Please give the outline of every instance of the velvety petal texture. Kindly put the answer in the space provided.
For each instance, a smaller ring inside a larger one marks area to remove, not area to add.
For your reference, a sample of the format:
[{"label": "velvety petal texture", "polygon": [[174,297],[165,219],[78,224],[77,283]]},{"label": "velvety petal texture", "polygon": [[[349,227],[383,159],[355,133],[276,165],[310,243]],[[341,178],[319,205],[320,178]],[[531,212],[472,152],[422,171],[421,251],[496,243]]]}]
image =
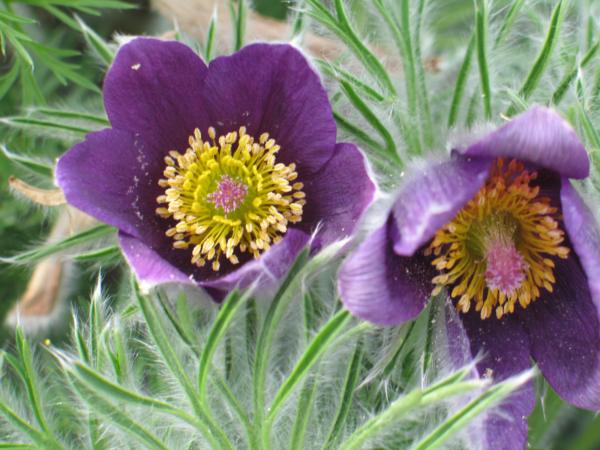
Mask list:
[{"label": "velvety petal texture", "polygon": [[168,151],[173,149],[184,151],[187,147],[188,138],[197,126],[204,132],[210,124],[207,120],[207,112],[202,96],[204,81],[208,71],[203,61],[187,45],[174,41],[165,41],[152,38],[137,38],[119,49],[114,61],[104,81],[103,93],[106,112],[113,128],[125,130],[147,142],[157,153],[146,151],[147,158],[162,163],[162,158]]},{"label": "velvety petal texture", "polygon": [[432,287],[430,279],[433,274],[431,266],[428,262],[417,257],[409,258],[397,255],[393,249],[392,235],[395,234],[393,220],[389,219],[387,223],[368,236],[346,259],[340,269],[338,276],[338,287],[342,301],[347,309],[354,315],[379,325],[397,325],[414,318],[421,312],[429,298]]},{"label": "velvety petal texture", "polygon": [[138,239],[120,231],[119,236],[119,242],[125,256],[132,269],[144,288],[150,288],[157,285],[168,283],[176,283],[194,284],[190,276],[168,262],[155,251]]},{"label": "velvety petal texture", "polygon": [[600,410],[600,233],[593,215],[567,179],[562,182],[561,197],[565,227],[571,242],[573,249],[567,261],[557,265],[555,290],[553,294],[547,295],[522,314],[532,343],[532,353],[544,375],[559,395],[571,403],[584,408]]},{"label": "velvety petal texture", "polygon": [[69,203],[100,220],[116,227],[133,236],[139,236],[145,212],[140,207],[141,196],[140,185],[145,179],[144,172],[137,159],[143,153],[138,144],[130,133],[112,129],[107,130],[89,134],[83,142],[76,145],[59,160],[56,169],[56,181],[63,191]]},{"label": "velvety petal texture", "polygon": [[307,204],[304,210],[303,219],[299,226],[309,233],[319,225],[318,241],[325,244],[352,234],[361,214],[373,200],[376,188],[368,173],[366,160],[354,144],[340,143],[335,146],[333,157],[315,174],[304,178],[304,191],[307,196]]},{"label": "velvety petal texture", "polygon": [[202,105],[206,110],[211,124],[219,133],[228,132],[245,125],[249,134],[257,136],[267,132],[283,148],[278,154],[278,161],[286,164],[293,163],[297,164],[300,178],[317,171],[333,156],[336,136],[336,126],[327,95],[316,72],[298,49],[286,44],[254,44],[245,47],[233,55],[217,58],[211,62],[203,90]]},{"label": "velvety petal texture", "polygon": [[488,176],[490,161],[486,159],[466,158],[456,155],[447,161],[430,165],[421,169],[414,168],[411,178],[401,188],[393,208],[393,213],[398,231],[397,238],[394,242],[394,251],[399,255],[409,256],[433,237],[437,230],[452,219],[458,212],[479,190]]},{"label": "velvety petal texture", "polygon": [[[521,323],[514,316],[506,316],[499,320],[481,320],[478,312],[472,311],[467,314],[461,314],[460,318],[470,343],[472,357],[480,357],[477,367],[480,377],[492,377],[496,383],[517,374],[530,368],[529,338]],[[522,449],[526,447],[528,434],[527,419],[535,405],[535,394],[532,381],[514,393],[501,404],[489,412],[485,423],[487,450],[509,450]]]},{"label": "velvety petal texture", "polygon": [[570,125],[553,110],[545,107],[534,107],[516,117],[506,124],[465,150],[464,155],[471,156],[492,158],[501,157],[514,158],[533,165],[549,169],[566,177],[579,179],[586,178],[589,174],[590,167],[588,154],[581,142]]}]

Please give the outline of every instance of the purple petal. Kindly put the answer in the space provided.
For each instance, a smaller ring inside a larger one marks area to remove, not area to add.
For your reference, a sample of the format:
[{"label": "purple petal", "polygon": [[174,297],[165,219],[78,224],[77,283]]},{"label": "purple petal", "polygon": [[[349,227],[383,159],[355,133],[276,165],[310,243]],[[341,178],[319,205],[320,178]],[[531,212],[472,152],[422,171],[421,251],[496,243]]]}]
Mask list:
[{"label": "purple petal", "polygon": [[600,233],[595,217],[568,180],[563,178],[561,188],[561,200],[565,227],[572,244],[585,272],[592,297],[596,307],[600,307]]},{"label": "purple petal", "polygon": [[[138,160],[143,153],[139,145],[129,133],[112,129],[107,129],[87,135],[85,140],[72,148],[59,159],[56,170],[56,181],[63,191],[69,203],[87,213],[134,236],[140,236],[142,222],[148,213],[144,207],[144,201],[148,199],[145,189],[150,182]],[[154,216],[154,205],[150,213]],[[155,203],[156,194],[151,199]]]},{"label": "purple petal", "polygon": [[210,63],[208,75],[205,80],[202,103],[209,113],[211,124],[222,134],[246,125],[248,133],[256,138],[266,131],[282,147],[278,155],[278,162],[297,164],[300,178],[307,173],[318,171],[332,156],[335,144],[336,128],[328,98],[317,73],[310,67],[305,57],[295,48],[286,44],[255,44],[247,46],[233,55],[218,58]]},{"label": "purple petal", "polygon": [[164,259],[157,253],[137,238],[131,236],[121,232],[119,236],[120,245],[128,262],[141,284],[146,288],[162,284],[175,282],[187,284],[195,285],[188,275],[183,272]]},{"label": "purple petal", "polygon": [[518,116],[500,128],[466,149],[463,154],[470,156],[478,156],[491,158],[502,157],[515,158],[542,167],[549,169],[569,178],[585,178],[589,175],[590,165],[588,154],[571,126],[554,111],[543,107],[534,107]]},{"label": "purple petal", "polygon": [[398,237],[394,240],[394,251],[400,255],[409,256],[433,237],[438,229],[451,220],[468,201],[474,196],[484,183],[488,175],[490,161],[485,159],[473,159],[454,156],[451,160],[430,166],[422,170],[414,170],[415,174],[404,186],[401,190],[393,208],[393,213],[399,233]]},{"label": "purple petal", "polygon": [[434,275],[432,267],[421,254],[409,258],[396,255],[392,247],[393,222],[390,218],[387,223],[369,236],[354,250],[349,255],[342,265],[338,275],[338,289],[343,303],[353,315],[380,325],[396,325],[412,319],[418,315],[428,301],[432,287],[431,280]]},{"label": "purple petal", "polygon": [[[499,320],[494,317],[485,320],[481,320],[479,313],[474,310],[467,314],[461,314],[462,323],[468,337],[472,356],[483,356],[476,366],[480,376],[492,376],[494,381],[498,382],[531,368],[528,336],[517,318],[512,316],[506,316]],[[532,382],[528,382],[524,387],[512,394],[502,403],[489,413],[485,421],[487,448],[491,450],[517,450],[526,448],[528,432],[527,419],[535,405],[535,394]]]},{"label": "purple petal", "polygon": [[564,179],[561,194],[563,206],[564,222],[574,250],[567,260],[558,262],[555,271],[556,282],[553,293],[535,302],[522,313],[532,344],[532,353],[545,377],[560,396],[577,406],[596,410],[600,408],[600,322],[599,318],[600,296],[599,264],[600,260],[600,237],[592,215],[568,181]]},{"label": "purple petal", "polygon": [[208,70],[202,60],[187,46],[178,42],[146,38],[138,38],[120,48],[104,82],[104,100],[107,113],[113,127],[131,132],[135,137],[140,136],[159,153],[147,156],[156,158],[161,162],[164,154],[170,150],[185,151],[188,146],[188,138],[198,126],[203,132],[209,125],[206,119],[205,106],[202,99],[202,86]]},{"label": "purple petal", "polygon": [[313,176],[304,179],[304,191],[307,195],[307,202],[300,227],[310,234],[320,222],[319,240],[326,244],[352,234],[362,213],[372,201],[375,190],[375,186],[368,173],[365,158],[354,144],[341,143],[335,146],[335,153],[323,169]]},{"label": "purple petal", "polygon": [[260,256],[260,258],[251,260],[242,265],[237,269],[223,276],[208,281],[198,280],[200,285],[207,288],[228,291],[236,287],[242,288],[246,288],[256,282],[260,283],[261,289],[267,289],[276,284],[278,280],[282,278],[291,266],[295,259],[300,252],[308,243],[310,239],[309,235],[299,230],[293,229],[289,229],[282,240]]}]

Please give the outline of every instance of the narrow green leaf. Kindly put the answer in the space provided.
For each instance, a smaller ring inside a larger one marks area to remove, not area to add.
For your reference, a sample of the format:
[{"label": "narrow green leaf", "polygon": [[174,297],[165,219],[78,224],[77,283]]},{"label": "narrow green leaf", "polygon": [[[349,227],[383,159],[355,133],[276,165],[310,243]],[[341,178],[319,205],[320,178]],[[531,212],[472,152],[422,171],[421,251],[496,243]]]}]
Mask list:
[{"label": "narrow green leaf", "polygon": [[468,78],[471,66],[472,57],[476,39],[474,33],[470,39],[459,71],[457,77],[455,86],[448,118],[448,127],[452,127],[456,124],[458,113],[465,89],[466,82]]},{"label": "narrow green leaf", "polygon": [[44,163],[36,159],[32,158],[12,152],[5,145],[0,145],[0,152],[8,159],[12,162],[45,177],[52,177],[53,173],[53,169],[52,165]]},{"label": "narrow green leaf", "polygon": [[[414,46],[415,64],[418,95],[419,106],[420,108],[419,115],[422,125],[422,133],[425,145],[429,148],[433,146],[435,141],[433,128],[433,124],[429,100],[429,96],[426,81],[425,69],[422,56],[421,47],[421,31],[424,18],[425,6],[426,0],[419,0],[416,16],[414,20],[415,25],[414,38]],[[410,16],[407,21],[409,25],[411,21]]]},{"label": "narrow green leaf", "polygon": [[387,128],[365,102],[363,101],[350,84],[344,81],[339,81],[342,89],[351,103],[361,114],[373,128],[381,137],[385,143],[385,152],[382,156],[387,158],[398,165],[402,165],[402,162],[396,150],[396,146],[393,138]]},{"label": "narrow green leaf", "polygon": [[33,359],[29,345],[26,341],[21,327],[20,326],[16,328],[15,339],[19,357],[22,363],[23,371],[23,379],[29,399],[29,405],[33,411],[35,417],[41,429],[48,437],[52,437],[42,406],[36,383],[33,367]]},{"label": "narrow green leaf", "polygon": [[87,262],[91,261],[104,260],[117,257],[121,254],[120,246],[115,245],[113,246],[109,246],[99,249],[80,253],[73,257],[74,261],[81,262]]},{"label": "narrow green leaf", "polygon": [[305,249],[300,252],[289,270],[278,291],[272,301],[260,331],[257,343],[254,364],[253,383],[254,416],[255,428],[260,429],[263,424],[263,420],[265,400],[265,385],[270,353],[276,329],[283,316],[286,309],[296,293],[293,288],[297,287],[299,275],[302,273],[302,268],[306,265],[309,255],[309,250]]},{"label": "narrow green leaf", "polygon": [[85,128],[78,126],[53,122],[45,120],[28,117],[5,117],[0,119],[0,122],[11,127],[32,129],[30,127],[36,127],[45,130],[51,130],[55,131],[57,130],[78,135],[80,138],[95,130],[92,128]]},{"label": "narrow green leaf", "polygon": [[[548,66],[553,50],[557,43],[563,18],[566,14],[566,7],[563,7],[563,0],[559,0],[552,13],[549,28],[543,45],[524,83],[519,92],[520,96],[526,100],[530,97],[533,92],[538,85],[544,73]],[[509,117],[514,115],[514,106],[510,106],[506,113]]]},{"label": "narrow green leaf", "polygon": [[210,22],[208,27],[206,40],[205,51],[205,60],[209,63],[212,59],[214,50],[215,36],[217,23],[218,19],[217,14],[218,16],[218,11],[216,7],[215,7],[212,14]]},{"label": "narrow green leaf", "polygon": [[103,39],[80,18],[76,14],[75,18],[87,44],[97,56],[104,64],[107,68],[111,64],[114,58],[114,52],[109,46],[107,42]]},{"label": "narrow green leaf", "polygon": [[288,448],[293,449],[299,449],[306,448],[305,441],[306,432],[311,414],[314,401],[317,389],[317,382],[313,378],[305,380],[300,396],[299,394],[298,404],[296,410],[296,417],[292,429],[290,443]]},{"label": "narrow green leaf", "polygon": [[503,21],[498,33],[494,44],[494,48],[496,48],[504,42],[519,15],[520,10],[524,3],[524,0],[514,0],[512,4]]},{"label": "narrow green leaf", "polygon": [[506,380],[492,386],[476,398],[471,401],[457,413],[445,421],[428,435],[413,447],[416,450],[426,450],[438,448],[452,436],[463,428],[480,414],[501,401],[531,379],[532,374],[529,372]]},{"label": "narrow green leaf", "polygon": [[17,23],[24,24],[36,24],[36,21],[27,17],[22,16],[15,14],[8,11],[0,10],[0,21]]},{"label": "narrow green leaf", "polygon": [[484,114],[487,119],[491,119],[492,115],[492,98],[489,71],[487,60],[488,17],[487,4],[487,0],[476,0],[475,3],[476,12],[475,35],[479,70],[484,108]]},{"label": "narrow green leaf", "polygon": [[[184,411],[168,403],[149,397],[134,392],[111,382],[101,375],[90,368],[80,363],[75,363],[72,367],[68,368],[70,375],[86,386],[92,391],[96,391],[96,395],[107,395],[115,400],[141,406],[145,406],[159,411],[163,413],[177,417],[196,428],[202,430],[205,435],[210,436],[211,433],[204,423],[191,416]],[[210,441],[213,446],[218,446],[218,442],[214,440]]]},{"label": "narrow green leaf", "polygon": [[390,10],[384,3],[383,0],[373,0],[376,7],[388,26],[391,32],[402,59],[406,83],[406,91],[409,114],[414,118],[417,114],[417,87],[415,62],[410,33],[410,27],[409,10],[410,4],[408,0],[401,0],[401,26],[397,23]]},{"label": "narrow green leaf", "polygon": [[14,411],[10,408],[0,399],[0,412],[10,424],[24,434],[36,444],[38,448],[50,450],[65,450],[59,444],[48,440],[45,435],[31,426]]},{"label": "narrow green leaf", "polygon": [[199,393],[201,398],[206,398],[208,374],[214,354],[225,333],[230,325],[236,313],[248,297],[248,291],[242,296],[235,290],[229,293],[212,325],[199,361],[198,381]]},{"label": "narrow green leaf", "polygon": [[572,82],[576,77],[579,70],[585,68],[597,53],[600,46],[600,42],[596,42],[586,53],[579,64],[574,67],[567,72],[561,81],[559,85],[552,95],[552,103],[556,105],[560,103]]},{"label": "narrow green leaf", "polygon": [[[341,310],[323,326],[306,349],[287,378],[285,380],[272,401],[267,419],[268,423],[272,423],[276,417],[285,400],[292,392],[308,371],[316,362],[321,355],[328,349],[333,340],[350,319],[350,313],[346,310]],[[266,434],[270,431],[267,426]]]},{"label": "narrow green leaf", "polygon": [[338,80],[339,81],[344,81],[350,84],[358,91],[359,91],[367,97],[377,102],[383,102],[386,98],[377,91],[348,72],[338,65],[328,61],[317,59],[315,61],[320,69],[329,76]]},{"label": "narrow green leaf", "polygon": [[353,357],[346,373],[342,395],[331,428],[328,433],[323,445],[322,450],[326,450],[333,447],[344,431],[344,426],[353,403],[354,393],[360,379],[363,354],[362,342],[359,340],[356,345]]},{"label": "narrow green leaf", "polygon": [[60,118],[72,120],[79,120],[93,123],[101,125],[105,127],[110,126],[110,122],[105,115],[100,115],[88,113],[81,111],[67,110],[44,107],[32,109],[32,113],[37,113],[56,118]]},{"label": "narrow green leaf", "polygon": [[11,89],[15,83],[18,78],[20,71],[20,65],[18,61],[15,61],[7,72],[3,74],[0,78],[0,99],[2,99]]},{"label": "narrow green leaf", "polygon": [[107,401],[103,397],[98,395],[75,377],[71,374],[70,379],[72,384],[78,394],[92,409],[123,430],[130,436],[136,439],[147,448],[159,450],[169,450],[169,448],[157,437],[150,432],[124,412],[121,408]]},{"label": "narrow green leaf", "polygon": [[365,131],[358,125],[354,124],[348,120],[341,114],[334,110],[333,113],[335,119],[338,126],[363,144],[369,149],[374,151],[377,155],[386,154],[385,147],[372,138],[369,133]]},{"label": "narrow green leaf", "polygon": [[390,78],[385,68],[380,61],[365,45],[354,29],[351,25],[342,0],[335,0],[335,5],[337,13],[337,19],[331,15],[324,6],[320,4],[320,0],[306,0],[306,3],[313,9],[308,9],[307,13],[328,28],[342,40],[352,51],[370,73],[386,91],[386,95],[393,97],[397,95],[395,87]]},{"label": "narrow green leaf", "polygon": [[233,446],[224,432],[214,420],[204,403],[206,400],[199,396],[180,360],[176,354],[169,340],[167,333],[158,317],[154,306],[149,299],[143,296],[135,279],[132,277],[131,281],[134,294],[146,321],[152,339],[159,349],[162,356],[165,362],[184,390],[196,414],[201,421],[205,421],[210,430],[210,435],[205,435],[205,439],[217,439],[221,447],[233,450]]},{"label": "narrow green leaf", "polygon": [[100,224],[57,242],[48,243],[38,248],[28,251],[19,254],[11,257],[0,257],[0,262],[12,264],[27,264],[35,262],[46,257],[79,245],[81,245],[115,232],[114,228],[108,225]]},{"label": "narrow green leaf", "polygon": [[239,50],[243,47],[244,43],[244,39],[246,27],[246,23],[247,9],[246,0],[237,0],[238,6],[236,14],[235,39],[235,51]]},{"label": "narrow green leaf", "polygon": [[422,392],[417,389],[395,400],[386,410],[370,419],[351,434],[339,447],[345,450],[359,450],[367,440],[380,432],[407,412],[418,406],[422,396]]},{"label": "narrow green leaf", "polygon": [[193,333],[189,334],[185,328],[181,324],[178,316],[173,312],[171,307],[167,304],[167,300],[159,293],[160,306],[171,324],[183,342],[198,356],[200,355],[200,351],[196,342],[194,341],[196,340]]}]

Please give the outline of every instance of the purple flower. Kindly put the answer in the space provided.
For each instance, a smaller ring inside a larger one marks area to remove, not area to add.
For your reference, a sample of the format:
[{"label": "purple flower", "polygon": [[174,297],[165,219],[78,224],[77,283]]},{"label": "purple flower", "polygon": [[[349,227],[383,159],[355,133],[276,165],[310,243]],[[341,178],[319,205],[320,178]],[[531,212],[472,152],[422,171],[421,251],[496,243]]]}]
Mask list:
[{"label": "purple flower", "polygon": [[[339,273],[339,290],[345,306],[357,316],[380,325],[396,325],[416,317],[432,295],[447,293],[458,310],[459,326],[448,327],[450,343],[456,342],[459,332],[467,335],[472,356],[483,355],[477,367],[480,375],[492,375],[495,380],[501,380],[528,368],[532,357],[553,388],[568,402],[583,408],[600,410],[600,235],[592,214],[570,183],[569,178],[583,179],[589,175],[589,157],[570,126],[552,110],[538,107],[524,113],[467,148],[455,151],[450,159],[430,166],[406,181],[385,224],[374,232],[346,259]],[[503,413],[487,418],[487,441],[493,450],[524,448],[527,440],[527,418],[535,404],[534,387],[530,384],[503,404]]]},{"label": "purple flower", "polygon": [[290,45],[253,44],[232,55],[215,59],[207,66],[190,48],[180,43],[139,37],[121,48],[104,81],[104,103],[112,128],[89,134],[85,141],[74,146],[57,162],[56,179],[70,203],[98,219],[118,228],[121,247],[138,278],[146,285],[173,282],[195,283],[208,289],[227,290],[237,285],[245,287],[259,276],[275,279],[281,276],[320,224],[315,245],[322,245],[351,233],[359,216],[374,196],[374,186],[368,175],[363,156],[353,144],[336,143],[336,127],[328,99],[318,76],[301,53]]}]

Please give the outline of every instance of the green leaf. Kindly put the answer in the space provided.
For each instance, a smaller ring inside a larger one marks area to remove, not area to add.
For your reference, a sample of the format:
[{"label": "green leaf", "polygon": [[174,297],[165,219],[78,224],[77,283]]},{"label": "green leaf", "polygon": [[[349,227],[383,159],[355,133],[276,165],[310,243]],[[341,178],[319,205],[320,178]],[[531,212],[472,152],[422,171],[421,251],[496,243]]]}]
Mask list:
[{"label": "green leaf", "polygon": [[519,16],[519,13],[524,3],[524,0],[514,0],[510,8],[503,21],[498,33],[494,44],[494,48],[496,48],[503,43],[513,26],[516,20]]},{"label": "green leaf", "polygon": [[367,121],[379,134],[385,143],[385,153],[379,156],[385,157],[399,166],[402,166],[402,161],[396,150],[396,146],[393,138],[387,128],[365,102],[363,101],[350,84],[344,81],[339,81],[342,89],[351,103],[361,114]]},{"label": "green leaf", "polygon": [[497,404],[526,383],[532,379],[532,372],[526,372],[525,374],[514,377],[493,385],[483,393],[471,401],[457,413],[449,418],[413,447],[416,450],[428,450],[437,448],[469,423],[480,414],[491,407]]},{"label": "green leaf", "polygon": [[308,261],[309,253],[309,249],[305,249],[299,253],[287,274],[273,300],[262,325],[257,344],[254,365],[254,381],[253,386],[254,408],[255,425],[259,430],[262,426],[265,401],[265,387],[269,358],[276,329],[287,307],[294,297],[295,293],[294,290],[298,284],[298,278],[302,272],[302,269]]},{"label": "green leaf", "polygon": [[0,99],[2,99],[11,89],[15,83],[18,78],[20,71],[20,65],[18,60],[13,63],[8,72],[7,72],[0,77]]},{"label": "green leaf", "polygon": [[102,224],[93,227],[57,242],[48,243],[38,248],[28,251],[19,254],[11,257],[0,257],[0,262],[12,264],[29,264],[40,260],[46,257],[68,249],[91,241],[115,232],[115,228]]},{"label": "green leaf", "polygon": [[205,60],[209,63],[212,59],[214,50],[215,36],[218,18],[218,11],[216,6],[213,11],[209,25],[207,31],[206,43],[205,48]]},{"label": "green leaf", "polygon": [[457,77],[455,86],[448,118],[448,127],[452,127],[456,124],[458,113],[463,96],[466,82],[468,78],[471,66],[472,57],[476,39],[475,34],[473,34],[470,39],[459,71]]},{"label": "green leaf", "polygon": [[[524,83],[519,92],[519,94],[523,99],[527,100],[538,85],[544,73],[548,67],[553,50],[557,43],[562,22],[566,13],[563,0],[559,0],[552,13],[549,28],[543,45]],[[511,104],[505,115],[510,117],[514,115],[515,109]]]},{"label": "green leaf", "polygon": [[43,131],[62,131],[70,134],[74,134],[81,138],[82,138],[87,134],[95,130],[92,128],[84,128],[79,126],[57,123],[56,122],[28,117],[6,117],[0,118],[0,122],[8,126],[18,128],[30,130],[32,127],[37,128]]},{"label": "green leaf", "polygon": [[384,412],[377,415],[370,419],[364,424],[354,431],[339,447],[345,450],[359,450],[367,440],[389,426],[393,422],[409,411],[418,406],[422,396],[422,392],[417,389],[395,400]]},{"label": "green leaf", "polygon": [[367,84],[361,81],[353,75],[345,70],[340,66],[328,61],[317,59],[315,61],[320,69],[329,76],[338,80],[346,82],[352,85],[355,89],[376,102],[381,102],[385,101],[385,97],[376,90],[372,88]]},{"label": "green leaf", "polygon": [[244,39],[246,26],[246,21],[247,9],[246,0],[237,0],[238,7],[235,16],[235,51],[239,50],[243,47],[244,43]]},{"label": "green leaf", "polygon": [[74,388],[81,398],[95,411],[127,433],[127,435],[135,439],[148,448],[158,450],[169,450],[166,444],[125,413],[121,408],[109,402],[102,396],[98,395],[75,377],[71,375],[70,380]]},{"label": "green leaf", "polygon": [[222,305],[217,317],[213,323],[201,355],[199,362],[198,380],[199,392],[201,398],[206,398],[207,384],[209,369],[211,365],[214,354],[219,344],[224,336],[236,313],[245,302],[249,295],[249,290],[242,296],[235,290],[230,292]]},{"label": "green leaf", "polygon": [[268,415],[266,419],[266,424],[263,429],[263,443],[267,448],[270,438],[270,434],[271,426],[284,402],[306,375],[309,369],[315,364],[318,359],[328,348],[331,344],[333,340],[350,319],[350,313],[346,310],[342,310],[331,319],[327,323],[317,334],[302,355],[291,372],[277,392],[270,406]]},{"label": "green leaf", "polygon": [[483,100],[485,117],[490,120],[492,116],[492,94],[490,82],[489,69],[487,61],[488,14],[487,9],[487,0],[476,0],[475,4],[476,8],[475,36],[476,42],[478,62]]},{"label": "green leaf", "polygon": [[106,68],[111,64],[114,58],[114,53],[106,41],[102,38],[79,17],[75,15],[75,18],[88,46],[104,64]]},{"label": "green leaf", "polygon": [[24,167],[36,173],[45,177],[52,177],[53,173],[53,166],[49,164],[44,163],[36,159],[32,158],[22,155],[17,154],[11,151],[4,145],[0,145],[0,152],[8,159],[12,162]]},{"label": "green leaf", "polygon": [[0,399],[0,412],[11,425],[25,435],[38,446],[37,448],[52,450],[64,450],[64,448],[58,443],[48,440],[44,434],[34,428],[30,425],[14,411],[10,408]]},{"label": "green leaf", "polygon": [[122,254],[119,245],[113,245],[102,248],[85,252],[80,253],[72,258],[73,260],[79,262],[86,262],[102,260],[103,261],[117,257]]},{"label": "green leaf", "polygon": [[335,0],[335,4],[337,15],[337,19],[322,5],[320,4],[320,0],[306,0],[307,5],[310,6],[306,13],[314,18],[328,28],[342,40],[352,51],[374,78],[380,83],[381,87],[385,89],[387,95],[391,97],[396,97],[396,90],[386,70],[378,58],[367,48],[350,23],[342,0]]},{"label": "green leaf", "polygon": [[353,403],[354,394],[359,382],[361,373],[361,366],[363,355],[362,341],[358,340],[351,362],[346,373],[342,394],[332,426],[325,439],[322,450],[331,449],[343,433],[345,424]]},{"label": "green leaf", "polygon": [[51,436],[51,433],[43,411],[33,369],[33,360],[29,346],[25,339],[21,327],[17,327],[15,337],[18,354],[22,363],[23,371],[23,379],[29,399],[29,404],[33,411],[39,426],[46,435]]},{"label": "green leaf", "polygon": [[561,101],[568,89],[572,82],[576,77],[580,69],[585,68],[594,58],[597,53],[600,46],[600,42],[596,42],[586,53],[579,64],[574,67],[567,72],[554,92],[552,96],[552,104],[558,105]]},{"label": "green leaf", "polygon": [[204,403],[205,399],[199,396],[182,364],[170,342],[162,323],[157,316],[155,308],[149,299],[143,296],[135,279],[132,277],[131,281],[133,290],[139,306],[145,318],[152,339],[159,349],[164,361],[180,384],[187,396],[196,414],[201,421],[204,421],[210,430],[210,434],[204,434],[205,438],[218,447],[234,450],[233,446],[224,432],[214,420]]}]

